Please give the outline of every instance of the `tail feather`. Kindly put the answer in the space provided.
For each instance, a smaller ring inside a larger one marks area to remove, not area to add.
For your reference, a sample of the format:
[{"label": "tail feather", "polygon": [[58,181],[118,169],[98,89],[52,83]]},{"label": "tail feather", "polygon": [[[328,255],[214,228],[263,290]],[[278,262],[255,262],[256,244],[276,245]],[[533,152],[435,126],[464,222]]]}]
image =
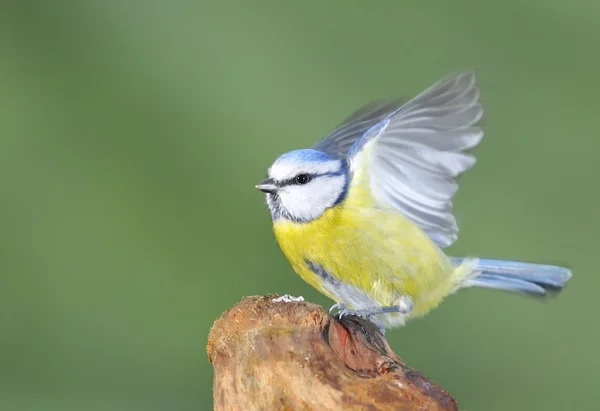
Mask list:
[{"label": "tail feather", "polygon": [[[564,267],[521,262],[489,259],[479,259],[477,266],[479,274],[465,283],[464,287],[481,287],[499,289],[508,291],[521,292],[538,295],[545,295],[551,291],[558,291],[562,289],[570,278],[572,274],[570,269]],[[454,258],[453,261],[458,264],[465,260],[462,258]]]},{"label": "tail feather", "polygon": [[538,295],[546,295],[547,293],[546,289],[534,283],[522,280],[504,278],[486,274],[481,274],[473,279],[466,282],[465,287],[479,287],[496,289],[515,292],[521,292]]}]

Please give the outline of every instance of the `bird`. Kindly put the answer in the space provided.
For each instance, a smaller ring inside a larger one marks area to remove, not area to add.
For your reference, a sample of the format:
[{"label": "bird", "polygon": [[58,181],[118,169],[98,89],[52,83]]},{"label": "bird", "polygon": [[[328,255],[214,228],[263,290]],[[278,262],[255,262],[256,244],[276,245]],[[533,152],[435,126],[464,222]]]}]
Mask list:
[{"label": "bird", "polygon": [[335,302],[331,309],[340,318],[350,315],[369,319],[383,329],[402,326],[410,319],[421,317],[439,305],[445,298],[461,289],[482,287],[542,297],[560,291],[571,277],[571,269],[562,266],[472,257],[451,257],[443,251],[457,240],[459,228],[453,212],[452,201],[458,187],[457,178],[475,165],[476,160],[471,150],[483,139],[483,109],[474,71],[463,71],[448,74],[414,97],[372,101],[353,113],[311,147],[287,152],[278,157],[268,170],[267,178],[255,187],[264,193],[272,221],[274,234],[283,253],[297,274],[310,285]]}]

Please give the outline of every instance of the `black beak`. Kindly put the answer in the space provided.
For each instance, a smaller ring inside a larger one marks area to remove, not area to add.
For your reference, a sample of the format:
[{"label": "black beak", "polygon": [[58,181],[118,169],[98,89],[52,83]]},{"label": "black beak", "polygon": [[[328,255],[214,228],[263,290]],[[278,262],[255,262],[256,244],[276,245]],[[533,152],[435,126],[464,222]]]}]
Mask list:
[{"label": "black beak", "polygon": [[257,185],[256,184],[256,188],[266,193],[270,193],[272,194],[276,192],[277,190],[277,186],[274,182],[274,180],[269,178],[265,180],[261,183]]}]

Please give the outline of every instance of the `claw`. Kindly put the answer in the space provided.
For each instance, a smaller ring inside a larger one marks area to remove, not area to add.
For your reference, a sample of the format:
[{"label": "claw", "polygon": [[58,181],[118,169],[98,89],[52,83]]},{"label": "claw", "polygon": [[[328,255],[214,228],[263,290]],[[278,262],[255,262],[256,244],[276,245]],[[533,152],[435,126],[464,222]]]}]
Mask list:
[{"label": "claw", "polygon": [[339,302],[333,305],[329,310],[330,315],[335,310],[339,310],[335,315],[339,320],[348,315],[372,320],[377,323],[380,329],[384,332],[386,327],[380,322],[376,321],[373,317],[383,314],[393,313],[397,313],[403,316],[409,315],[412,311],[414,306],[411,296],[401,296],[397,304],[392,306],[374,307],[359,309],[350,309],[347,305],[342,302]]},{"label": "claw", "polygon": [[345,304],[340,302],[335,304],[330,308],[329,313],[330,313],[336,309],[338,309],[338,311],[335,315],[339,321],[346,316],[354,316],[362,318],[373,322],[379,329],[383,336],[386,330],[385,325],[376,319],[374,316],[381,313],[379,308],[375,308],[356,310],[349,309]]},{"label": "claw", "polygon": [[370,317],[372,314],[369,310],[354,310],[346,308],[342,308],[344,309],[339,310],[337,314],[336,314],[340,320],[341,319],[345,316],[355,316],[366,319]]},{"label": "claw", "polygon": [[335,304],[329,309],[329,314],[330,314],[335,310],[340,310],[340,311],[344,310],[348,308],[344,303],[340,302],[339,302]]}]

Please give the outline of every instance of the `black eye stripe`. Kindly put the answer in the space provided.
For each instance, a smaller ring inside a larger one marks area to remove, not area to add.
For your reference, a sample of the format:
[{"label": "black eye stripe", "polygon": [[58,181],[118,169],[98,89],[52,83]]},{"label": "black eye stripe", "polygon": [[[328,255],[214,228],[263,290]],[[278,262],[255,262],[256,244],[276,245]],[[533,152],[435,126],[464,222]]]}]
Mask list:
[{"label": "black eye stripe", "polygon": [[[291,178],[278,183],[279,186],[299,185],[301,185],[295,179],[299,176],[295,176]],[[309,181],[321,175],[310,174],[306,173],[301,174],[309,177]]]},{"label": "black eye stripe", "polygon": [[[310,181],[309,182],[315,179],[316,178],[323,176],[340,176],[345,174],[343,170],[338,172],[316,173],[301,173],[298,175],[303,174],[309,176]],[[301,185],[296,182],[296,178],[299,176],[297,175],[289,179],[281,181],[277,181],[276,184],[280,187],[288,186],[293,185]]]}]

